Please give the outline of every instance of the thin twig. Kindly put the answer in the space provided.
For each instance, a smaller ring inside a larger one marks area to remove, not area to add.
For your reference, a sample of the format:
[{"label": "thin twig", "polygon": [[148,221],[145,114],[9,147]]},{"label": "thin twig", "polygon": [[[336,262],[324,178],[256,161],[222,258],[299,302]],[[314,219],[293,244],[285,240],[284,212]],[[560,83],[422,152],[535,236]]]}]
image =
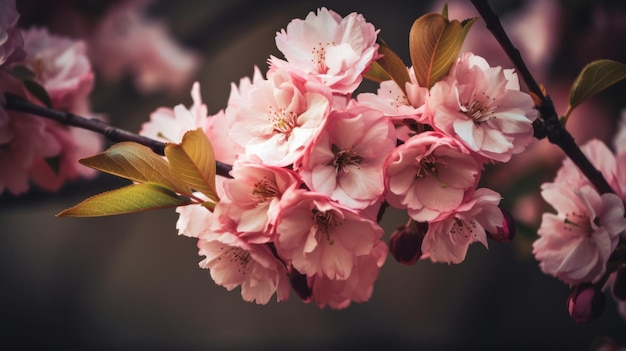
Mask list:
[{"label": "thin twig", "polygon": [[[109,125],[101,120],[79,116],[69,112],[59,111],[35,104],[9,93],[5,93],[6,102],[5,109],[23,112],[42,117],[54,120],[65,125],[73,126],[88,130],[102,134],[109,140],[113,142],[120,142],[127,141],[139,143],[150,148],[156,153],[160,155],[164,155],[165,143],[146,137],[118,128]],[[216,160],[216,174],[230,178],[229,173],[233,166]]]},{"label": "thin twig", "polygon": [[539,100],[538,110],[540,115],[533,124],[534,134],[538,139],[547,137],[550,142],[560,147],[563,151],[575,164],[600,193],[615,193],[600,171],[598,171],[581,150],[570,133],[562,125],[550,97],[544,93],[525,63],[519,51],[510,40],[500,21],[487,0],[470,0],[485,22],[487,28],[493,35],[507,55],[531,93],[535,95]]}]

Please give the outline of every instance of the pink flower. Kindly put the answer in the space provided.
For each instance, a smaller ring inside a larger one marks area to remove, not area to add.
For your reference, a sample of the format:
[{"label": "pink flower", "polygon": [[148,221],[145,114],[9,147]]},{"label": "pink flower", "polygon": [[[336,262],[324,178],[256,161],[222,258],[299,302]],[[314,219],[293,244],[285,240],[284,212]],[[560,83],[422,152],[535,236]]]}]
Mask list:
[{"label": "pink flower", "polygon": [[294,18],[287,27],[276,34],[276,44],[278,48],[284,55],[286,62],[272,56],[269,61],[273,69],[286,69],[302,76],[310,75],[329,87],[335,92],[341,94],[348,94],[353,92],[362,80],[362,73],[368,69],[371,62],[379,58],[376,40],[378,32],[371,23],[366,22],[363,16],[356,13],[352,13],[343,18],[335,12],[322,7],[315,13],[311,11],[304,20]]},{"label": "pink flower", "polygon": [[299,161],[317,133],[322,130],[330,110],[331,102],[329,92],[322,86],[305,85],[303,81],[297,80],[286,72],[282,71],[275,71],[268,74],[268,79],[255,81],[253,86],[249,87],[247,99],[240,99],[242,105],[229,105],[225,112],[234,121],[230,126],[229,134],[236,144],[245,150],[246,158],[256,157],[265,164],[275,166],[288,166]]},{"label": "pink flower", "polygon": [[475,191],[470,198],[466,200],[452,213],[440,220],[429,222],[428,230],[422,244],[422,252],[434,262],[461,263],[464,259],[470,244],[478,241],[488,248],[486,231],[495,233],[504,221],[502,211],[497,207],[501,198],[499,194],[489,189],[481,188]]},{"label": "pink flower", "polygon": [[346,206],[358,209],[362,209],[374,203],[380,199],[384,190],[384,183],[383,164],[388,154],[396,146],[395,132],[392,124],[377,111],[363,108],[346,111],[336,111],[330,114],[326,127],[320,134],[305,157],[300,171],[305,183],[312,190],[328,195],[332,199]]},{"label": "pink flower", "polygon": [[584,185],[575,188],[559,183],[544,183],[542,187],[542,197],[557,210],[557,214],[545,213],[542,218],[542,222],[538,232],[540,237],[533,243],[533,254],[540,263],[540,267],[543,272],[556,277],[571,285],[587,282],[595,282],[604,274],[609,257],[618,244],[620,232],[626,229],[626,220],[624,216],[624,205],[616,194],[605,194],[601,195],[590,185]]},{"label": "pink flower", "polygon": [[139,134],[157,140],[174,143],[180,143],[184,135],[187,131],[194,130],[198,128],[204,128],[207,123],[208,115],[208,111],[207,107],[202,101],[199,82],[195,82],[192,87],[191,94],[193,103],[191,107],[187,108],[182,104],[176,105],[173,109],[165,107],[161,107],[155,110],[150,116],[150,121],[143,123]]},{"label": "pink flower", "polygon": [[265,244],[259,245],[249,244],[232,234],[227,232],[219,234],[208,233],[201,236],[198,241],[199,255],[207,257],[199,263],[201,268],[210,269],[210,274],[215,283],[230,291],[241,285],[241,296],[246,301],[261,304],[267,304],[272,296],[276,293],[278,301],[286,300],[289,295],[289,282],[284,264],[274,256],[271,249]]},{"label": "pink flower", "polygon": [[424,132],[414,136],[398,147],[390,154],[387,160],[387,190],[386,198],[390,205],[402,209],[407,209],[408,214],[414,219],[421,222],[434,220],[446,215],[461,205],[467,194],[472,192],[478,182],[480,175],[479,165],[469,153],[464,146],[454,139],[438,132]]},{"label": "pink flower", "polygon": [[69,110],[77,113],[77,109],[90,110],[84,106],[89,106],[88,100],[94,84],[94,74],[86,50],[85,42],[66,37],[50,34],[46,28],[32,28],[23,32],[24,38],[24,47],[27,53],[26,57],[23,63],[36,74],[37,81],[43,86],[50,97],[54,109]]},{"label": "pink flower", "polygon": [[178,91],[186,87],[191,81],[191,77],[198,69],[200,62],[199,56],[195,53],[177,43],[168,31],[164,23],[148,19],[145,14],[148,2],[141,0],[137,1],[124,1],[113,4],[108,12],[97,23],[97,27],[84,38],[89,42],[89,54],[94,64],[106,79],[119,79],[125,74],[132,75],[135,84],[139,90],[145,93],[151,93],[164,90],[173,91]]},{"label": "pink flower", "polygon": [[490,160],[502,162],[509,161],[512,155],[522,152],[533,139],[533,131],[532,122],[537,116],[531,96],[520,91],[517,76],[510,70],[497,67],[490,67],[484,59],[467,52],[452,67],[447,78],[438,82],[431,88],[429,96],[426,101],[426,111],[434,128],[460,140],[472,151]]},{"label": "pink flower", "polygon": [[357,257],[355,264],[349,277],[345,280],[331,279],[325,276],[316,275],[308,278],[309,285],[312,287],[312,294],[311,298],[319,308],[323,308],[327,305],[334,309],[342,309],[348,307],[351,302],[365,302],[369,300],[373,291],[373,285],[377,278],[380,270],[385,261],[388,251],[387,247],[384,242],[378,241],[370,254]]},{"label": "pink flower", "polygon": [[231,173],[232,179],[226,179],[223,184],[224,194],[217,206],[216,213],[222,213],[227,216],[235,223],[237,235],[252,243],[265,243],[271,240],[271,225],[275,220],[282,194],[290,188],[296,188],[300,183],[296,173],[284,168],[268,166],[262,164],[243,161],[234,163]]},{"label": "pink flower", "polygon": [[15,0],[3,0],[0,4],[0,67],[4,65],[8,65],[13,62],[21,60],[24,57],[25,53],[22,48],[23,44],[23,40],[21,32],[17,25],[18,24],[19,14],[17,10]]},{"label": "pink flower", "polygon": [[344,280],[349,278],[358,256],[369,255],[383,234],[383,230],[373,221],[362,217],[355,211],[337,204],[324,195],[318,193],[297,189],[284,193],[281,201],[274,232],[276,236],[275,243],[279,256],[291,262],[295,269],[308,276],[323,276],[331,279]]}]

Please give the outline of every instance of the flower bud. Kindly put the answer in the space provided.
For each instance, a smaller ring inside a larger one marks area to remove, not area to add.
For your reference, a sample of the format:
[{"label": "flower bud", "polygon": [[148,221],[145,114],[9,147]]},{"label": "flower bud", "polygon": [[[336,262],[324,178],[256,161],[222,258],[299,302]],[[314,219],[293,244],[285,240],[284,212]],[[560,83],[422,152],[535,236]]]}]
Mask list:
[{"label": "flower bud", "polygon": [[301,273],[297,270],[291,265],[289,265],[288,270],[288,274],[290,283],[293,289],[300,298],[305,302],[309,302],[312,294],[312,289],[308,285],[307,276]]},{"label": "flower bud", "polygon": [[596,319],[603,313],[605,306],[605,296],[599,288],[590,283],[584,283],[574,287],[571,291],[567,301],[568,311],[573,320],[579,323],[589,323]]},{"label": "flower bud", "polygon": [[497,228],[497,232],[493,233],[487,232],[488,237],[496,241],[505,243],[509,243],[514,239],[516,230],[515,222],[511,214],[507,211],[501,208],[500,209],[503,215],[503,225]]},{"label": "flower bud", "polygon": [[613,285],[613,296],[617,299],[622,301],[626,300],[626,266],[622,266],[615,272],[616,276]]},{"label": "flower bud", "polygon": [[422,255],[422,249],[421,251],[422,242],[427,231],[428,227],[427,223],[416,222],[410,221],[410,224],[400,226],[391,234],[389,242],[389,250],[393,257],[399,262],[408,265],[414,265]]}]

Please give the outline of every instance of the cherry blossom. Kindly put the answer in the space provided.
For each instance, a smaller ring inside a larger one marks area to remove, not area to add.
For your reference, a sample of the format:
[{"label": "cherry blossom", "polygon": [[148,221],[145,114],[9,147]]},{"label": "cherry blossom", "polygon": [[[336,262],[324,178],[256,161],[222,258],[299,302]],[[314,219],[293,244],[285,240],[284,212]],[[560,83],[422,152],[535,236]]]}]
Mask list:
[{"label": "cherry blossom", "polygon": [[258,163],[243,161],[234,164],[230,174],[234,179],[226,179],[222,186],[224,194],[217,206],[216,213],[224,214],[236,223],[235,230],[239,236],[252,243],[265,243],[271,241],[270,227],[276,217],[281,196],[290,188],[296,187],[301,184],[298,176],[294,172],[284,168],[268,166]]},{"label": "cherry blossom", "polygon": [[373,292],[373,285],[378,276],[380,270],[386,259],[388,251],[387,247],[384,242],[379,241],[369,255],[358,256],[356,260],[350,276],[345,280],[331,279],[325,276],[313,276],[308,278],[309,285],[312,287],[312,292],[311,299],[318,307],[323,308],[327,305],[334,309],[342,309],[347,307],[353,302],[365,302],[369,300]]},{"label": "cherry blossom", "polygon": [[544,183],[542,187],[542,196],[558,213],[544,213],[538,233],[540,237],[533,244],[533,254],[540,263],[540,267],[544,273],[554,276],[571,285],[587,282],[595,282],[604,274],[609,257],[618,244],[620,232],[626,229],[626,220],[624,216],[624,205],[620,198],[614,194],[609,193],[600,195],[591,185],[584,185],[574,188],[566,184],[556,183]]},{"label": "cherry blossom", "polygon": [[387,161],[387,187],[386,200],[396,208],[407,209],[408,214],[417,221],[430,221],[444,217],[461,205],[463,201],[474,189],[480,177],[480,167],[464,146],[454,139],[438,132],[424,132],[411,137],[408,141],[395,149],[390,155]]},{"label": "cherry blossom", "polygon": [[257,80],[247,89],[248,95],[246,99],[240,99],[242,105],[228,106],[225,112],[232,121],[229,131],[229,135],[237,145],[243,149],[247,158],[256,157],[265,164],[275,166],[287,166],[298,162],[302,157],[305,150],[324,126],[331,107],[330,93],[322,85],[308,84],[295,78],[284,71],[268,72],[267,80]]},{"label": "cherry blossom", "polygon": [[235,235],[227,232],[218,234],[210,232],[200,235],[198,242],[199,255],[206,257],[199,264],[201,268],[209,269],[211,277],[218,285],[223,286],[229,291],[241,285],[241,294],[244,301],[266,304],[276,292],[278,302],[285,300],[289,297],[289,283],[286,269],[284,264],[274,256],[269,246],[262,244],[249,244]]},{"label": "cherry blossom", "polygon": [[284,194],[278,211],[275,228],[276,237],[275,242],[278,254],[285,259],[290,261],[299,272],[308,276],[324,276],[330,279],[346,280],[351,274],[357,257],[370,254],[384,232],[375,222],[360,216],[356,211],[333,202],[326,195],[299,189],[295,189]]},{"label": "cherry blossom", "polygon": [[5,0],[0,3],[0,67],[22,59],[25,54],[22,48],[23,46],[23,40],[21,32],[17,25],[18,24],[19,14],[17,10],[15,0]]},{"label": "cherry blossom", "polygon": [[430,89],[430,93],[426,101],[426,112],[434,128],[460,140],[471,150],[489,160],[504,162],[509,161],[512,155],[523,151],[533,139],[533,131],[532,122],[537,116],[531,96],[520,91],[517,77],[512,70],[499,67],[490,67],[484,58],[466,52],[451,68],[447,77],[439,81]]},{"label": "cherry blossom", "polygon": [[428,229],[422,244],[422,252],[434,262],[460,263],[465,259],[470,243],[479,242],[488,248],[486,231],[491,232],[496,232],[498,227],[502,226],[503,220],[503,215],[498,205],[501,198],[499,194],[492,190],[485,188],[479,188],[470,197],[445,218],[435,221],[429,222]]},{"label": "cherry blossom", "polygon": [[353,92],[363,79],[362,75],[369,67],[370,63],[379,58],[376,40],[378,32],[371,23],[366,22],[362,14],[352,13],[343,18],[335,12],[321,7],[316,13],[310,12],[305,19],[294,19],[282,30],[276,34],[276,46],[283,54],[286,61],[272,56],[269,61],[273,69],[285,69],[304,77],[309,76],[318,80],[338,94],[348,94]]},{"label": "cherry blossom", "polygon": [[388,154],[396,145],[395,132],[391,122],[382,116],[378,111],[366,109],[354,109],[346,111],[336,111],[330,114],[325,130],[319,134],[310,151],[305,154],[300,172],[305,182],[310,189],[327,195],[332,199],[352,208],[361,209],[371,205],[380,199],[384,190],[384,183],[383,164]]}]

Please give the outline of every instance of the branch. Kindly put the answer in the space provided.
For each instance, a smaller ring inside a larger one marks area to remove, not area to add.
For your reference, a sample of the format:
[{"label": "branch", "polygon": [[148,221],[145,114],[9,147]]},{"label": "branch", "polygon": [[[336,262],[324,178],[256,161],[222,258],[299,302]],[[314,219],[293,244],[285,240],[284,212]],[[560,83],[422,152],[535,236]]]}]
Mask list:
[{"label": "branch", "polygon": [[614,191],[603,176],[582,152],[572,136],[561,123],[550,97],[545,94],[534,78],[521,56],[520,52],[513,44],[506,33],[498,17],[494,12],[487,0],[470,0],[485,22],[487,28],[493,35],[505,52],[522,78],[531,93],[537,97],[539,101],[537,108],[539,112],[539,116],[533,124],[534,134],[537,139],[547,137],[550,142],[560,147],[563,151],[575,164],[600,193],[614,193]]},{"label": "branch", "polygon": [[[10,93],[5,93],[6,104],[4,109],[18,111],[54,120],[62,124],[81,128],[102,134],[109,140],[113,142],[119,142],[128,141],[138,143],[148,147],[158,154],[163,156],[166,144],[162,142],[146,137],[118,128],[109,125],[101,120],[79,116],[69,112],[60,111],[52,109],[32,103]],[[230,177],[229,173],[233,166],[216,160],[216,173],[221,176]]]}]

